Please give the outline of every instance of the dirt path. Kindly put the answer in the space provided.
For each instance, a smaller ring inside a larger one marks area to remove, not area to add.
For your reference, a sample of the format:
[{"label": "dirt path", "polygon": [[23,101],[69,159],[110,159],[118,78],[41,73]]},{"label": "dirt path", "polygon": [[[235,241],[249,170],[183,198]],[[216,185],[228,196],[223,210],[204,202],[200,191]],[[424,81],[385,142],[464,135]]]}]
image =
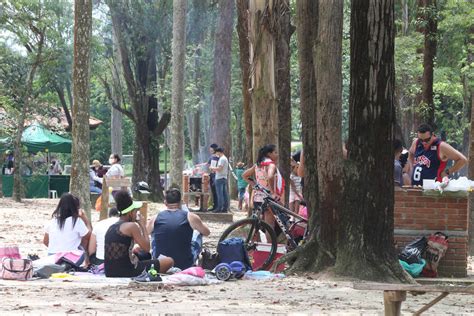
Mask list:
[{"label": "dirt path", "polygon": [[[102,314],[121,314],[158,313],[191,314],[202,313],[225,314],[297,314],[304,313],[327,314],[380,314],[383,309],[382,292],[357,291],[352,289],[352,282],[345,280],[332,280],[326,274],[325,275],[293,276],[276,280],[254,281],[246,280],[226,282],[222,284],[198,287],[184,287],[105,283],[62,282],[45,280],[26,282],[0,281],[1,309],[3,314],[73,314],[77,313],[89,315]],[[0,199],[0,243],[14,243],[19,245],[23,255],[30,253],[36,253],[41,256],[46,255],[46,247],[42,245],[43,227],[48,220],[58,200],[28,200],[20,204],[12,202],[11,199]],[[431,309],[429,314],[474,315],[474,297],[466,295],[450,295]],[[403,306],[404,313],[414,313],[420,306],[421,302],[427,302],[435,297],[434,293],[415,297],[409,296]],[[219,236],[227,224],[209,223],[212,233],[211,237],[204,242],[209,246],[215,246]],[[149,214],[154,215],[162,205],[152,203]],[[99,214],[93,213],[93,222],[97,221]],[[474,273],[471,260],[470,274]],[[238,214],[237,219],[244,215]]]}]

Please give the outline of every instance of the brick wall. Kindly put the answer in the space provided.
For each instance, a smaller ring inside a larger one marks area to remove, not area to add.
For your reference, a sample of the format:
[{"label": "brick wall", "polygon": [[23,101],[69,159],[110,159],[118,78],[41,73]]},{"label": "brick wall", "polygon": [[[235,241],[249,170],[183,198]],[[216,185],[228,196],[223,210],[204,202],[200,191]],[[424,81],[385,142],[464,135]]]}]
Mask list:
[{"label": "brick wall", "polygon": [[394,236],[397,247],[401,248],[407,243],[420,236],[428,236],[435,232],[440,231],[448,235],[449,247],[445,256],[441,259],[438,270],[440,276],[449,277],[465,277],[467,273],[468,229],[468,218],[467,193],[463,192],[446,192],[442,194],[438,192],[424,192],[420,189],[414,189],[400,190],[395,191],[395,201],[394,224],[395,232]]}]

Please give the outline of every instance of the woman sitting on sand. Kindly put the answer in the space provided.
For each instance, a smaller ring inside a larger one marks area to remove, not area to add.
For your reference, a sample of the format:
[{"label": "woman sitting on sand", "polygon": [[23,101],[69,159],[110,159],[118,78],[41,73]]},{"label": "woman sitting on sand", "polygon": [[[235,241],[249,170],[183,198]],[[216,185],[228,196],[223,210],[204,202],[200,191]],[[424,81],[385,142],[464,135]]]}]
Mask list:
[{"label": "woman sitting on sand", "polygon": [[48,248],[48,255],[55,254],[59,252],[67,252],[82,249],[87,249],[89,239],[92,228],[90,223],[84,211],[79,209],[79,199],[69,193],[65,193],[61,197],[57,207],[53,213],[50,221],[45,227],[45,232],[43,242]]},{"label": "woman sitting on sand", "polygon": [[[104,263],[105,273],[107,277],[134,277],[139,275],[145,270],[149,270],[153,264],[156,270],[162,273],[166,272],[173,266],[174,262],[172,258],[161,256],[155,260],[146,260],[140,261],[134,253],[140,253],[142,258],[145,253],[150,259],[150,240],[146,230],[146,225],[145,218],[138,212],[142,205],[142,202],[134,202],[127,191],[121,189],[115,196],[116,206],[119,213],[119,221],[111,226],[108,230],[105,236],[105,258]],[[132,251],[136,242],[141,250]]]}]

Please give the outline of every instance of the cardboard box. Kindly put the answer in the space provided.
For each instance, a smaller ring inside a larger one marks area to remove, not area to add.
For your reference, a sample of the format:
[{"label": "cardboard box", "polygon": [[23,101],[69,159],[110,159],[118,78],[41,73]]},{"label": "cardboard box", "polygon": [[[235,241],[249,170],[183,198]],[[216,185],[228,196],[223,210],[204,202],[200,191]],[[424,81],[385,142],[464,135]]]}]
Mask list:
[{"label": "cardboard box", "polygon": [[[251,264],[253,269],[255,269],[261,266],[266,258],[267,258],[271,248],[271,244],[267,243],[257,243],[256,250],[249,252],[249,256]],[[283,256],[286,252],[286,245],[282,244],[277,244],[277,251],[274,259],[272,263],[267,270],[271,269],[273,265],[273,262]],[[279,264],[276,271],[279,272],[283,271],[285,268],[285,264]]]}]

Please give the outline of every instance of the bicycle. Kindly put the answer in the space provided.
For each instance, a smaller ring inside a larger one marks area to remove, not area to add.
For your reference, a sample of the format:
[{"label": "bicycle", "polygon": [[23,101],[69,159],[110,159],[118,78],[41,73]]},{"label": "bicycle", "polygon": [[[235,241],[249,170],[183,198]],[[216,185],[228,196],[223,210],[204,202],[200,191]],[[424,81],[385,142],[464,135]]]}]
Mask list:
[{"label": "bicycle", "polygon": [[[264,210],[272,212],[276,222],[284,234],[287,240],[287,252],[292,251],[298,247],[299,239],[304,240],[306,239],[308,232],[307,228],[308,220],[300,215],[293,212],[279,204],[272,196],[270,191],[258,184],[252,188],[264,193],[263,203],[254,210],[253,214],[249,217],[238,221],[229,226],[223,233],[218,242],[234,237],[242,238],[249,256],[257,249],[258,244],[267,242],[270,246],[270,250],[267,257],[260,266],[254,267],[254,270],[264,270],[269,268],[275,257],[277,250],[277,236],[274,229],[267,223],[263,221],[262,216]],[[293,233],[297,228],[304,229],[304,232],[301,237],[295,237]],[[295,220],[290,222],[289,216],[292,216]]]}]

